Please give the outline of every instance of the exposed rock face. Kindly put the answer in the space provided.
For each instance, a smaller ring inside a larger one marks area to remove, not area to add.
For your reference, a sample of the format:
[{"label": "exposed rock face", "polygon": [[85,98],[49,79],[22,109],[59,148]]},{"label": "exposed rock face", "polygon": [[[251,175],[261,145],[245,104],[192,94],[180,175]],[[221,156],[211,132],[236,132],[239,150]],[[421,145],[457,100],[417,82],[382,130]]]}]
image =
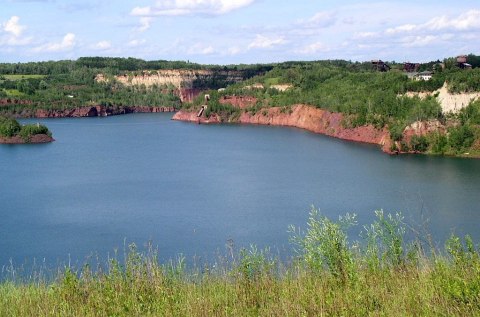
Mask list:
[{"label": "exposed rock face", "polygon": [[[115,80],[127,86],[137,86],[144,85],[147,87],[157,86],[161,89],[162,87],[171,86],[175,88],[174,93],[178,95],[182,102],[190,102],[202,92],[202,91],[213,87],[205,87],[199,88],[195,83],[202,82],[207,82],[214,81],[214,79],[220,79],[226,82],[235,83],[244,80],[242,71],[224,71],[202,70],[189,70],[183,69],[181,70],[168,70],[144,71],[140,74],[136,75],[123,75],[115,76]],[[99,82],[105,82],[109,80],[102,74],[98,74],[95,79]]]},{"label": "exposed rock face", "polygon": [[256,105],[257,99],[257,98],[249,96],[223,96],[219,99],[219,103],[224,104],[231,104],[231,105],[236,107],[242,109],[248,108]]},{"label": "exposed rock face", "polygon": [[437,120],[431,120],[427,121],[417,121],[406,127],[403,132],[403,140],[408,143],[410,143],[412,136],[416,135],[420,136],[424,136],[430,133],[435,132],[446,133],[447,127]]},{"label": "exposed rock face", "polygon": [[[388,129],[378,130],[371,126],[365,126],[353,128],[345,128],[342,126],[343,114],[339,113],[335,113],[305,105],[296,105],[291,107],[291,111],[285,111],[285,108],[275,107],[265,109],[254,114],[243,112],[238,120],[239,123],[297,127],[318,133],[346,140],[376,144],[381,145],[385,152],[390,153],[391,142]],[[179,111],[174,115],[173,120],[177,120],[201,123],[210,123],[211,118],[207,119],[202,117],[197,117],[195,112],[191,112]],[[221,118],[216,117],[213,122],[219,122]]]},{"label": "exposed rock face", "polygon": [[289,84],[278,84],[276,85],[271,85],[270,88],[275,89],[279,91],[283,92],[293,87],[293,85]]},{"label": "exposed rock face", "polygon": [[216,114],[212,114],[209,118],[203,117],[198,117],[196,112],[193,112],[179,110],[173,117],[172,120],[183,121],[191,122],[201,124],[221,123],[221,118]]},{"label": "exposed rock face", "polygon": [[467,93],[453,94],[448,91],[448,86],[446,82],[443,87],[433,92],[407,92],[405,95],[409,97],[417,96],[422,99],[427,97],[436,95],[436,97],[442,108],[442,113],[458,113],[462,109],[468,106],[470,102],[476,100],[480,98],[480,93],[476,92],[471,93]]},{"label": "exposed rock face", "polygon": [[53,118],[76,117],[89,117],[106,116],[123,114],[132,113],[148,113],[169,112],[173,112],[176,110],[172,107],[162,107],[140,106],[103,106],[100,105],[96,106],[91,106],[79,107],[74,109],[64,110],[53,110],[37,109],[33,115],[34,117],[41,118]]},{"label": "exposed rock face", "polygon": [[10,138],[2,137],[0,137],[0,144],[25,144],[29,143],[30,144],[47,143],[55,141],[53,138],[45,134],[37,134],[30,137],[30,140],[26,141],[19,136],[15,136]]}]

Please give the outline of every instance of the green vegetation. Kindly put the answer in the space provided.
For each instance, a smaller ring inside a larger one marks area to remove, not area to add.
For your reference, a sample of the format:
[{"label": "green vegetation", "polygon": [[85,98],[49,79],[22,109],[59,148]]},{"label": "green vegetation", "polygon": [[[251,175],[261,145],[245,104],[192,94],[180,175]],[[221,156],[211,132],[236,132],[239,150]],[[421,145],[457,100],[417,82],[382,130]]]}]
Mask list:
[{"label": "green vegetation", "polygon": [[[480,156],[480,100],[471,103],[465,108],[460,111],[458,115],[454,116],[449,127],[447,129],[445,134],[438,131],[432,132],[425,135],[414,135],[411,140],[409,150],[422,153],[428,153],[446,155],[461,155]],[[392,139],[399,140],[397,136],[392,135]]]},{"label": "green vegetation", "polygon": [[16,136],[20,136],[24,142],[28,143],[33,135],[42,134],[46,135],[51,136],[51,133],[46,126],[38,124],[34,124],[26,125],[21,126],[15,119],[6,117],[0,116],[0,137],[11,138]]},{"label": "green vegetation", "polygon": [[[394,63],[390,72],[379,72],[373,69],[371,63],[356,63],[338,60],[307,62],[289,62],[278,64],[267,73],[230,86],[220,93],[210,92],[212,106],[209,113],[227,113],[229,119],[238,117],[238,109],[224,105],[218,107],[218,100],[225,95],[251,96],[257,98],[257,104],[246,110],[254,114],[266,107],[289,107],[295,104],[306,104],[334,112],[340,112],[345,115],[344,126],[353,127],[372,125],[379,129],[388,127],[392,140],[398,141],[401,146],[393,145],[403,151],[409,151],[453,155],[461,155],[467,152],[476,156],[480,154],[477,140],[480,140],[479,126],[480,120],[464,120],[466,116],[470,116],[475,112],[472,108],[478,107],[478,102],[463,110],[460,114],[445,116],[435,94],[425,98],[409,97],[406,92],[432,92],[440,88],[447,82],[450,93],[480,92],[480,68],[464,70],[458,68],[454,59],[446,59],[442,65],[439,61],[419,65],[421,70],[436,70],[430,81],[413,80],[400,70],[402,66]],[[411,140],[403,140],[404,128],[417,121],[430,121],[437,121],[446,126],[446,134],[438,135],[417,136]],[[283,92],[270,87],[277,84],[288,84],[292,87]],[[477,57],[471,54],[468,58],[474,62]],[[455,123],[460,121],[460,127]]]},{"label": "green vegetation", "polygon": [[[131,58],[82,57],[75,61],[39,62],[11,64],[0,64],[0,98],[8,98],[0,109],[0,114],[20,116],[33,115],[35,109],[57,110],[71,109],[88,105],[105,105],[116,108],[127,106],[158,106],[179,108],[181,103],[175,88],[167,86],[163,87],[155,86],[148,88],[142,85],[133,87],[123,85],[113,80],[115,75],[143,75],[144,71],[154,72],[158,70],[167,69],[210,70],[213,75],[207,78],[195,80],[190,88],[205,89],[217,89],[233,83],[230,72],[236,72],[244,79],[263,73],[273,67],[268,65],[235,65],[229,66],[203,65],[181,61],[147,61]],[[110,81],[98,83],[95,79],[98,74],[104,74]],[[25,101],[20,104],[16,100]]]},{"label": "green vegetation", "polygon": [[132,244],[124,260],[111,259],[106,267],[94,271],[87,265],[80,269],[65,266],[51,282],[36,275],[26,280],[20,279],[13,268],[7,268],[11,278],[0,284],[0,316],[277,316],[365,316],[369,315],[392,316],[476,316],[480,314],[480,252],[468,235],[463,240],[453,235],[446,243],[444,255],[432,248],[427,254],[425,245],[418,240],[409,243],[405,241],[406,226],[400,214],[386,214],[382,211],[376,211],[376,219],[370,226],[365,226],[358,243],[348,239],[348,227],[356,224],[355,215],[346,215],[335,222],[321,215],[312,207],[306,233],[291,227],[291,237],[297,254],[290,262],[282,262],[272,256],[268,249],[260,250],[254,246],[229,255],[212,265],[205,264],[194,268],[187,268],[183,257],[165,264],[159,264],[156,251],[141,252]]},{"label": "green vegetation", "polygon": [[[372,125],[379,129],[388,127],[392,140],[399,141],[393,146],[402,150],[437,154],[460,155],[470,153],[476,156],[480,155],[480,143],[479,120],[465,119],[477,110],[465,110],[454,116],[447,116],[443,113],[435,95],[426,98],[410,97],[406,92],[433,92],[447,83],[451,93],[480,92],[480,56],[469,54],[466,59],[475,69],[468,70],[460,69],[453,58],[421,64],[419,70],[435,71],[430,81],[414,81],[404,73],[402,64],[390,62],[391,70],[387,72],[376,71],[370,62],[363,63],[338,60],[249,65],[203,65],[182,61],[147,61],[131,58],[84,57],[74,61],[40,62],[36,63],[0,64],[0,114],[18,116],[34,116],[37,109],[52,110],[61,110],[77,108],[83,106],[102,105],[118,112],[129,106],[158,106],[178,108],[198,108],[204,102],[201,96],[191,104],[182,104],[176,87],[169,85],[147,87],[143,85],[135,86],[124,85],[114,79],[116,75],[123,75],[129,78],[166,69],[188,70],[200,73],[205,70],[211,71],[211,75],[197,78],[187,88],[210,90],[211,99],[205,115],[217,114],[222,121],[235,122],[243,110],[218,102],[223,95],[251,96],[257,98],[257,103],[245,111],[268,113],[264,108],[276,106],[288,109],[293,105],[301,103],[344,114],[344,126],[349,127]],[[404,129],[415,121],[437,121],[446,127],[446,132],[416,137],[412,141],[404,139]],[[271,87],[280,83],[292,86],[283,92]],[[107,80],[101,83],[95,80],[97,74],[103,74]],[[227,88],[219,93],[217,88]],[[257,88],[253,88],[256,84],[262,84]]]}]

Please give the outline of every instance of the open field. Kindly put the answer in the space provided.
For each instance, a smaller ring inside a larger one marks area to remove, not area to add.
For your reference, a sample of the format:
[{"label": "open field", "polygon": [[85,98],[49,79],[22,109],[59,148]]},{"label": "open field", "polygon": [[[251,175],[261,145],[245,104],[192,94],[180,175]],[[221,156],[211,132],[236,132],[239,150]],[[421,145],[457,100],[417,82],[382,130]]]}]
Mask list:
[{"label": "open field", "polygon": [[2,77],[9,80],[14,81],[25,79],[42,79],[46,77],[46,75],[40,75],[36,74],[24,75],[21,74],[17,75],[4,75],[0,74],[0,78]]}]

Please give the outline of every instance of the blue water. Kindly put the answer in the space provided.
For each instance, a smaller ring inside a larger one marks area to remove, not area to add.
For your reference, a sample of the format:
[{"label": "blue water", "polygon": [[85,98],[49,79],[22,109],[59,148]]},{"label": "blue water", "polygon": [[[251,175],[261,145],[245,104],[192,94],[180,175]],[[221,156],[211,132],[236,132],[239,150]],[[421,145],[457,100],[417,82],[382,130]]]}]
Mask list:
[{"label": "blue water", "polygon": [[313,203],[325,215],[334,218],[347,212],[357,212],[359,224],[354,231],[355,236],[373,217],[373,211],[381,208],[390,212],[402,211],[407,222],[432,234],[434,242],[440,246],[452,232],[459,234],[469,233],[480,242],[479,220],[480,160],[417,156],[387,156],[374,146],[351,143],[292,128],[231,125],[199,125],[169,120],[172,114],[136,114],[104,118],[54,119],[40,120],[53,131],[56,141],[50,144],[34,145],[0,145],[0,266],[11,261],[17,265],[35,260],[56,263],[70,261],[81,263],[91,256],[107,257],[132,242],[143,248],[150,240],[158,248],[160,259],[169,259],[181,253],[190,258],[194,256],[208,257],[226,252],[226,244],[232,241],[237,249],[252,244],[267,246],[282,255],[291,253],[287,230],[289,224],[305,227],[310,207]]}]

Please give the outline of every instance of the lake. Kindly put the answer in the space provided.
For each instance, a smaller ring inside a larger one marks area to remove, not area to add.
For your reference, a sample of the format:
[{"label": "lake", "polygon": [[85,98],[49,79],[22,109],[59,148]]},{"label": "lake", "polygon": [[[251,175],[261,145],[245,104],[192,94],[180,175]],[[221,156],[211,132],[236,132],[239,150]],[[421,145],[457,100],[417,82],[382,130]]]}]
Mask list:
[{"label": "lake", "polygon": [[363,226],[374,219],[374,210],[382,208],[388,212],[402,212],[407,222],[430,233],[439,247],[452,232],[462,235],[469,232],[478,243],[480,239],[480,160],[421,156],[391,156],[384,154],[375,146],[347,142],[293,128],[237,125],[200,125],[170,120],[172,114],[136,114],[103,118],[25,120],[21,122],[39,122],[48,125],[57,142],[38,145],[0,145],[0,267],[10,262],[19,265],[40,261],[51,263],[82,263],[90,256],[106,257],[123,250],[127,244],[134,242],[142,249],[150,240],[158,249],[160,259],[170,259],[181,253],[191,259],[194,255],[206,258],[226,253],[226,244],[234,244],[236,249],[253,244],[269,248],[282,256],[291,254],[287,230],[290,223],[305,228],[311,204],[317,206],[323,214],[335,219],[347,212],[357,212],[359,224],[352,232],[356,239]]}]

